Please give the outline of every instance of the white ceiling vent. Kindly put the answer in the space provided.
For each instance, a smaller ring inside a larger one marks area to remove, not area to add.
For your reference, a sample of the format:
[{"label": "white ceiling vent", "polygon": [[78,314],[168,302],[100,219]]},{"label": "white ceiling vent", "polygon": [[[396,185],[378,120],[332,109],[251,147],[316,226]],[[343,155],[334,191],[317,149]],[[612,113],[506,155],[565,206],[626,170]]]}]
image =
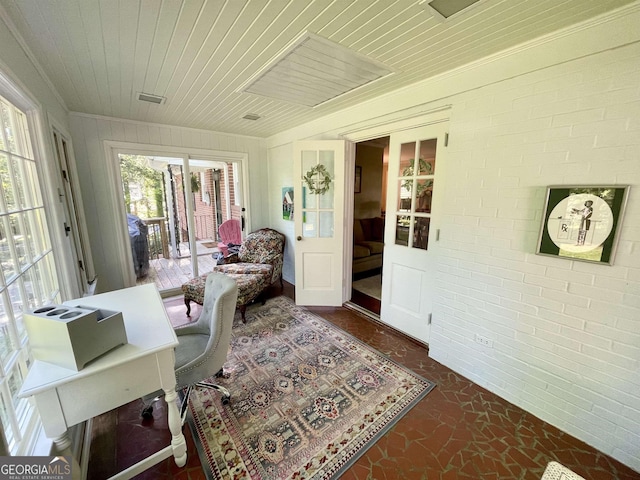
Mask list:
[{"label": "white ceiling vent", "polygon": [[138,94],[138,100],[157,104],[162,104],[165,102],[166,98],[162,96],[140,92]]},{"label": "white ceiling vent", "polygon": [[282,51],[239,88],[237,92],[246,92],[292,103],[313,107],[388,75],[394,72],[381,63],[326,39],[310,33],[306,33]]},{"label": "white ceiling vent", "polygon": [[434,18],[440,21],[446,20],[479,2],[481,0],[422,0],[419,5],[432,14]]}]

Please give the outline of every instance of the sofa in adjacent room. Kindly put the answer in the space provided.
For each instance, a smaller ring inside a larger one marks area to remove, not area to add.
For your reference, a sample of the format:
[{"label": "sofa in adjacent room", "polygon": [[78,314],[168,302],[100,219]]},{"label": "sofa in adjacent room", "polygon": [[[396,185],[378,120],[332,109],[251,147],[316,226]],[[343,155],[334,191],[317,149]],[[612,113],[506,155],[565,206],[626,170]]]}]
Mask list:
[{"label": "sofa in adjacent room", "polygon": [[375,217],[371,218],[354,219],[354,226],[353,235],[354,239],[353,258],[353,275],[360,273],[381,268],[383,263],[384,235],[384,218],[380,217]]}]

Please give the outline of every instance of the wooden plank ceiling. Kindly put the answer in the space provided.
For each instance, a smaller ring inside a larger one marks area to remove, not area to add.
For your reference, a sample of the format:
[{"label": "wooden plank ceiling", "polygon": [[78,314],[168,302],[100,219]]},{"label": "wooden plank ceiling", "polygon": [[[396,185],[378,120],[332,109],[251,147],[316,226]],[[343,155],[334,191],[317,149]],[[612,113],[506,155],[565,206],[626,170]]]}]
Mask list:
[{"label": "wooden plank ceiling", "polygon": [[[71,111],[265,137],[385,93],[430,77],[633,2],[629,0],[482,0],[466,11],[441,23],[414,0],[0,0],[0,13],[19,33]],[[241,91],[240,87],[262,70],[266,64],[305,32],[310,32],[368,57],[389,67],[395,73],[312,108]],[[166,101],[159,105],[138,101],[139,91],[165,97]],[[255,121],[242,119],[249,112],[262,117]]]}]

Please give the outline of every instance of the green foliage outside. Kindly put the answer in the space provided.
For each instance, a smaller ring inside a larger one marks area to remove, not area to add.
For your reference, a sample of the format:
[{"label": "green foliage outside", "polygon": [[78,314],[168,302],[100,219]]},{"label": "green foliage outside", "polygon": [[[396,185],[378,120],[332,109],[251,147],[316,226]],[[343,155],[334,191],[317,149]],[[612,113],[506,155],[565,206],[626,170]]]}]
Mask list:
[{"label": "green foliage outside", "polygon": [[125,200],[126,211],[142,218],[164,217],[163,196],[163,177],[162,172],[149,167],[147,157],[135,155],[120,155],[120,159],[121,175]]}]

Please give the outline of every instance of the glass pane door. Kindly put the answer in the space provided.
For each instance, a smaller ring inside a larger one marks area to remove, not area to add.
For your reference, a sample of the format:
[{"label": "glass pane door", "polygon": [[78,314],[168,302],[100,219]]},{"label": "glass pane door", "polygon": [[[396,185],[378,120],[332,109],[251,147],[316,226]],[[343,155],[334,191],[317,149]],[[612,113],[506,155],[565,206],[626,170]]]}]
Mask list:
[{"label": "glass pane door", "polygon": [[396,208],[396,225],[395,244],[424,250],[428,250],[428,241],[436,164],[435,155],[437,144],[437,138],[401,144],[398,177],[398,200]]}]

